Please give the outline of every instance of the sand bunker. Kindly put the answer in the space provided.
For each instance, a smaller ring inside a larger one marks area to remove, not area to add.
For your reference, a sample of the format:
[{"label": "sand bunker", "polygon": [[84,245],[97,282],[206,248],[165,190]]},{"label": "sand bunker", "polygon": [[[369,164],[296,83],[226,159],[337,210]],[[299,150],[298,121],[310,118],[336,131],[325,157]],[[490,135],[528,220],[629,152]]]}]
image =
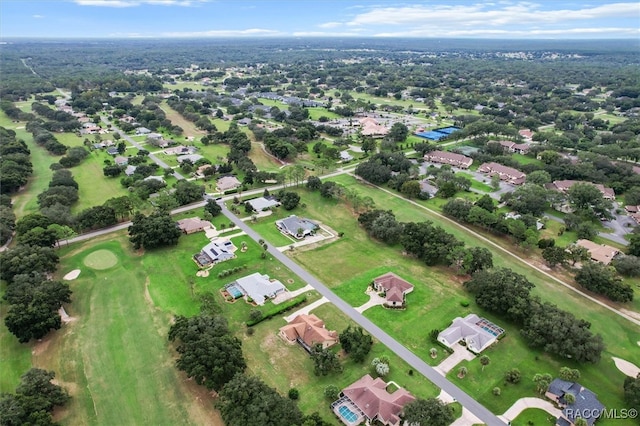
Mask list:
[{"label": "sand bunker", "polygon": [[209,276],[209,271],[207,270],[201,270],[196,272],[196,276],[201,277],[205,277]]},{"label": "sand bunker", "polygon": [[69,280],[67,281],[74,280],[80,275],[81,271],[80,269],[75,269],[66,274],[63,278],[63,280]]},{"label": "sand bunker", "polygon": [[112,252],[108,250],[102,249],[103,250],[98,250],[91,253],[84,258],[84,264],[92,269],[101,270],[107,269],[114,266],[118,263],[118,259],[116,255]]},{"label": "sand bunker", "polygon": [[632,363],[623,359],[612,357],[613,360],[617,368],[624,374],[631,377],[637,377],[640,372],[640,367],[639,367]]}]

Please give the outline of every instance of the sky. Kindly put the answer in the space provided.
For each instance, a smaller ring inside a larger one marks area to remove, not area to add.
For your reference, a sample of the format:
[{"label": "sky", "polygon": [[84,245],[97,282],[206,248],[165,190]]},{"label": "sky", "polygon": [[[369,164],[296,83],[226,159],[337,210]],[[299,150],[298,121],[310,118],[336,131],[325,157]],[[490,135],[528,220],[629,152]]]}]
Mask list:
[{"label": "sky", "polygon": [[640,40],[640,1],[583,1],[555,0],[522,1],[512,0],[409,0],[405,2],[384,0],[90,0],[0,0],[0,39],[15,37],[76,38],[106,38],[297,37],[382,37],[529,39],[582,39],[623,38]]}]

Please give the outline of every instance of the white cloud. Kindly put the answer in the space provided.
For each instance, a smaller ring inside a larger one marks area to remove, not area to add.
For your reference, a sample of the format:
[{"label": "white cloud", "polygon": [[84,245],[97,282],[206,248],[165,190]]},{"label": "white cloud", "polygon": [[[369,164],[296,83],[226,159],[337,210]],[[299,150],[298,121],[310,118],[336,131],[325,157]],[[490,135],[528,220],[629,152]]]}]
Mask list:
[{"label": "white cloud", "polygon": [[291,34],[295,37],[360,37],[363,35],[357,32],[359,31],[345,32],[328,32],[316,31],[318,32],[310,31],[306,32],[294,32]]},{"label": "white cloud", "polygon": [[38,19],[42,19],[46,17],[43,15],[36,14],[31,16],[33,17],[31,18]]},{"label": "white cloud", "polygon": [[516,30],[492,29],[454,29],[420,30],[378,33],[373,36],[378,37],[414,37],[418,38],[439,37],[459,37],[463,38],[467,37],[494,38],[566,38],[567,36],[576,37],[594,37],[598,38],[605,37],[619,37],[640,36],[640,29],[636,28],[612,27],[589,27],[587,28],[557,29],[538,29]]},{"label": "white cloud", "polygon": [[320,28],[334,28],[343,25],[342,23],[338,22],[328,22],[317,25]]},{"label": "white cloud", "polygon": [[208,37],[240,37],[247,36],[252,37],[275,36],[282,36],[286,34],[278,31],[265,29],[253,28],[252,29],[236,30],[213,30],[207,31],[185,32],[169,32],[161,34],[164,37],[185,37],[189,38]]},{"label": "white cloud", "polygon": [[113,7],[118,8],[134,7],[146,4],[150,5],[173,6],[192,6],[209,1],[210,0],[72,0],[77,4],[81,6]]},{"label": "white cloud", "polygon": [[638,15],[640,8],[637,2],[615,3],[591,7],[587,6],[574,9],[561,9],[543,10],[538,4],[527,2],[518,2],[498,5],[482,3],[459,5],[418,5],[399,7],[387,7],[375,8],[355,16],[347,25],[353,26],[388,25],[407,25],[442,26],[453,25],[471,27],[484,26],[522,25],[564,23],[575,21],[595,20],[614,17],[625,18]]}]

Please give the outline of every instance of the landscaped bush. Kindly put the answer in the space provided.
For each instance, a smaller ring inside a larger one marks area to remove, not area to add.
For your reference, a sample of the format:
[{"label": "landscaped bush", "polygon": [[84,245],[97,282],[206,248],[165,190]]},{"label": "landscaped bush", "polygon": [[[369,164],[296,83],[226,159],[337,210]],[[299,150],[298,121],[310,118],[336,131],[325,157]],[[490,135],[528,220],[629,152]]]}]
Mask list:
[{"label": "landscaped bush", "polygon": [[465,300],[461,300],[463,301],[460,301],[460,305],[463,307],[468,307],[470,305],[469,301]]},{"label": "landscaped bush", "polygon": [[301,295],[278,305],[273,305],[273,307],[263,310],[262,311],[262,318],[251,319],[246,322],[246,325],[249,327],[253,326],[265,320],[287,311],[307,301],[306,295]]}]

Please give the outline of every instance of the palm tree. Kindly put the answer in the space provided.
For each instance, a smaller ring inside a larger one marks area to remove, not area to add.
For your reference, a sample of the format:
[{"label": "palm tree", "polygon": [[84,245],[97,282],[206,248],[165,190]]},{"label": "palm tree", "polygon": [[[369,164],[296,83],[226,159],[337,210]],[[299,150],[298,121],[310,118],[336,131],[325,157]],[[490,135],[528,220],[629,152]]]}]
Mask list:
[{"label": "palm tree", "polygon": [[457,374],[459,378],[464,378],[466,375],[468,371],[466,367],[460,367],[458,370],[458,374]]},{"label": "palm tree", "polygon": [[484,355],[480,357],[480,362],[482,366],[482,371],[484,371],[484,369],[490,362],[490,358],[486,355]]}]

